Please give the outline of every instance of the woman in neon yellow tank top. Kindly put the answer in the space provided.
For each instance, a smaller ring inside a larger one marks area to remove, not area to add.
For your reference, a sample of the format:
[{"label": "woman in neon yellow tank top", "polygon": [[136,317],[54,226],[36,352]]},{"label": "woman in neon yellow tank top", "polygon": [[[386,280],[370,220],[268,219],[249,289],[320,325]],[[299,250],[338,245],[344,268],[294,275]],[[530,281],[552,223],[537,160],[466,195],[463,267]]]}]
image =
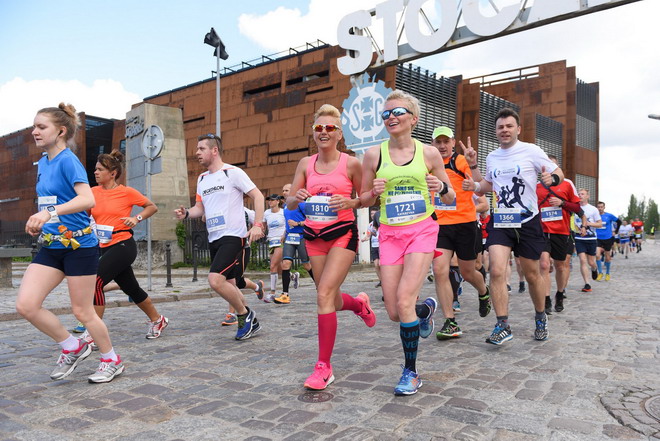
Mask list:
[{"label": "woman in neon yellow tank top", "polygon": [[402,91],[396,90],[387,97],[381,117],[391,138],[381,145],[368,149],[363,161],[363,175],[361,200],[362,206],[371,206],[381,195],[381,212],[379,236],[381,272],[381,282],[386,309],[391,320],[400,322],[400,336],[404,350],[405,362],[402,376],[394,391],[395,395],[410,395],[416,393],[422,383],[416,368],[417,349],[419,337],[426,338],[433,332],[433,314],[437,305],[436,300],[429,296],[421,305],[415,304],[423,282],[433,258],[437,239],[438,225],[433,218],[434,208],[429,196],[430,191],[438,192],[446,205],[454,202],[455,195],[444,169],[444,163],[437,149],[423,144],[412,137],[412,131],[419,119],[419,103],[416,98]]}]

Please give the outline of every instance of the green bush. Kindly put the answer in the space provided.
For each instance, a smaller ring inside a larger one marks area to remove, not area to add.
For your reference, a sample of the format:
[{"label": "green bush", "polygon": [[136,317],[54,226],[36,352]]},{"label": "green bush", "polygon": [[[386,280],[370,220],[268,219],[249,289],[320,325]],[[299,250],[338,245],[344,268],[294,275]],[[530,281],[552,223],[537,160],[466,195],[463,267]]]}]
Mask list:
[{"label": "green bush", "polygon": [[175,231],[177,239],[177,242],[181,249],[185,249],[185,245],[186,231],[185,226],[183,222],[178,222],[176,226]]}]

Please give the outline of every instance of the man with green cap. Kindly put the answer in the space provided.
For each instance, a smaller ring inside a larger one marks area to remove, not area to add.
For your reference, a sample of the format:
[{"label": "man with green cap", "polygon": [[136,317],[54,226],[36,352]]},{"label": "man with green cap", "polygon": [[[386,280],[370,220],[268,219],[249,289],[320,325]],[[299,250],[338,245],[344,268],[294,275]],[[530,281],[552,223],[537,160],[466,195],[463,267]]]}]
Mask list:
[{"label": "man with green cap", "polygon": [[468,176],[480,181],[481,177],[476,161],[476,152],[472,149],[469,137],[467,149],[461,141],[461,146],[466,155],[472,155],[474,165],[470,166],[466,157],[454,151],[456,142],[453,131],[448,127],[442,126],[434,129],[431,145],[438,149],[444,161],[446,171],[451,183],[456,189],[456,199],[452,205],[445,204],[436,196],[433,201],[439,229],[436,247],[436,256],[433,261],[433,269],[435,277],[436,293],[445,317],[445,323],[436,336],[439,340],[448,339],[461,336],[462,332],[457,323],[452,305],[453,292],[449,276],[452,257],[456,254],[461,276],[476,289],[479,295],[479,313],[481,317],[487,316],[491,309],[490,294],[483,275],[476,268],[476,258],[481,249],[480,228],[477,221],[477,204],[480,212],[488,209],[488,202],[484,196],[473,198],[473,192],[462,190],[462,182]]}]

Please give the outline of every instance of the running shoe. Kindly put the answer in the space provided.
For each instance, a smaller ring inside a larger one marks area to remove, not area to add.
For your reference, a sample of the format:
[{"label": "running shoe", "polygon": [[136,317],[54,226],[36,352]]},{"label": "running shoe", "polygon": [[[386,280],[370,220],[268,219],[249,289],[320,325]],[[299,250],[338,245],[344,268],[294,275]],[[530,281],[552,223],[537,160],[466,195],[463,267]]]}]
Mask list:
[{"label": "running shoe", "polygon": [[379,281],[375,286],[376,288],[381,287],[381,282]]},{"label": "running shoe", "polygon": [[428,274],[430,275],[427,275],[427,279],[429,283],[434,283],[434,276],[432,274]]},{"label": "running shoe", "polygon": [[146,339],[155,339],[159,337],[164,329],[168,326],[169,320],[165,316],[161,315],[157,321],[152,322],[148,322],[149,327],[148,332],[146,335]]},{"label": "running shoe", "polygon": [[592,292],[592,288],[590,284],[585,284],[581,291],[584,292]]},{"label": "running shoe", "polygon": [[292,276],[293,287],[294,289],[298,289],[299,285],[300,272],[294,272],[290,275]]},{"label": "running shoe", "polygon": [[441,330],[436,333],[436,338],[439,340],[445,340],[459,337],[463,334],[460,328],[454,320],[447,318]]},{"label": "running shoe", "polygon": [[552,301],[550,297],[551,296],[546,296],[545,299],[545,312],[546,314],[551,315],[552,311]]},{"label": "running shoe", "polygon": [[596,280],[598,281],[602,281],[604,277],[604,274],[602,273],[598,273]]},{"label": "running shoe", "polygon": [[508,293],[511,293],[512,291],[511,285],[509,284],[507,284],[507,289]]},{"label": "running shoe", "polygon": [[592,269],[591,271],[591,275],[593,280],[597,280],[598,276],[599,273],[598,273],[597,269]]},{"label": "running shoe", "polygon": [[62,350],[57,362],[57,365],[50,375],[50,378],[54,380],[60,380],[70,375],[80,362],[86,358],[91,354],[92,349],[86,340],[79,339],[79,348],[74,351]]},{"label": "running shoe", "polygon": [[421,379],[418,373],[412,371],[402,366],[403,372],[398,384],[394,389],[394,395],[400,396],[409,395],[415,394],[423,384]]},{"label": "running shoe", "polygon": [[258,280],[256,283],[257,287],[255,290],[255,293],[260,301],[261,300],[264,298],[264,283],[262,280]]},{"label": "running shoe", "polygon": [[486,340],[486,342],[492,344],[496,345],[500,345],[512,339],[513,338],[510,326],[507,325],[506,328],[503,328],[497,325],[496,325],[493,331],[490,336]]},{"label": "running shoe", "polygon": [[605,281],[610,281],[610,274],[606,274],[605,277]]},{"label": "running shoe", "polygon": [[283,292],[280,296],[273,299],[274,303],[279,304],[289,304],[290,302],[290,298],[288,294],[284,293]]},{"label": "running shoe", "polygon": [[430,311],[427,317],[419,317],[419,334],[421,338],[428,338],[434,330],[434,324],[433,315],[437,307],[437,302],[433,297],[429,297],[422,303],[427,305]]},{"label": "running shoe", "polygon": [[263,297],[263,301],[266,303],[270,303],[274,302],[275,296],[275,294],[274,293],[271,293],[267,294]]},{"label": "running shoe", "polygon": [[362,308],[361,312],[355,314],[361,318],[369,328],[375,326],[376,322],[376,316],[374,312],[370,306],[370,300],[368,294],[361,292],[354,298],[362,304]]},{"label": "running shoe", "polygon": [[564,296],[562,292],[557,292],[555,296],[555,311],[560,312],[564,310],[563,302],[564,300]]},{"label": "running shoe", "polygon": [[491,310],[490,295],[490,291],[488,286],[487,285],[487,290],[485,294],[483,296],[479,296],[479,313],[480,317],[485,317],[489,314]]},{"label": "running shoe", "polygon": [[113,380],[117,376],[118,376],[123,372],[125,368],[123,362],[118,355],[118,360],[114,361],[111,359],[101,359],[98,369],[95,373],[88,377],[88,381],[91,383],[107,383]]},{"label": "running shoe", "polygon": [[547,327],[547,316],[545,316],[541,319],[535,320],[536,328],[534,334],[534,339],[540,341],[544,341],[548,339],[549,333]]},{"label": "running shoe", "polygon": [[94,343],[94,340],[89,333],[88,330],[84,330],[86,331],[81,335],[80,339],[84,340],[89,344],[93,351],[94,351],[98,350],[98,346]]},{"label": "running shoe", "polygon": [[248,309],[248,313],[246,315],[238,316],[238,327],[237,332],[235,338],[237,340],[245,340],[253,336],[260,328],[257,320],[254,311]]},{"label": "running shoe", "polygon": [[311,390],[323,390],[330,384],[335,380],[332,369],[331,365],[321,361],[318,361],[314,368],[314,372],[305,380],[304,387]]},{"label": "running shoe", "polygon": [[452,308],[454,312],[460,312],[461,310],[460,302],[456,301],[454,301],[452,305]]},{"label": "running shoe", "polygon": [[518,293],[524,293],[526,289],[525,282],[520,280],[519,285]]},{"label": "running shoe", "polygon": [[72,330],[73,333],[83,333],[86,331],[86,327],[83,324],[83,323],[79,321],[75,327]]},{"label": "running shoe", "polygon": [[235,325],[239,322],[235,314],[231,313],[227,313],[225,318],[224,320],[221,324],[221,326],[228,326]]}]

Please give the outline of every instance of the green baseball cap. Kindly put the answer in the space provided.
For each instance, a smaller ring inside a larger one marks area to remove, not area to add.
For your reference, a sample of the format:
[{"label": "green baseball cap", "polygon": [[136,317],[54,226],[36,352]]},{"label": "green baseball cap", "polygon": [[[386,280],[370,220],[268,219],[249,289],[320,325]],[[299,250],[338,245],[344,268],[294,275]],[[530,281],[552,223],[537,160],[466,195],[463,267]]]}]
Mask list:
[{"label": "green baseball cap", "polygon": [[448,127],[444,126],[439,126],[441,127],[436,127],[433,131],[432,138],[435,139],[439,136],[446,136],[449,138],[454,138],[454,134],[452,130]]}]

